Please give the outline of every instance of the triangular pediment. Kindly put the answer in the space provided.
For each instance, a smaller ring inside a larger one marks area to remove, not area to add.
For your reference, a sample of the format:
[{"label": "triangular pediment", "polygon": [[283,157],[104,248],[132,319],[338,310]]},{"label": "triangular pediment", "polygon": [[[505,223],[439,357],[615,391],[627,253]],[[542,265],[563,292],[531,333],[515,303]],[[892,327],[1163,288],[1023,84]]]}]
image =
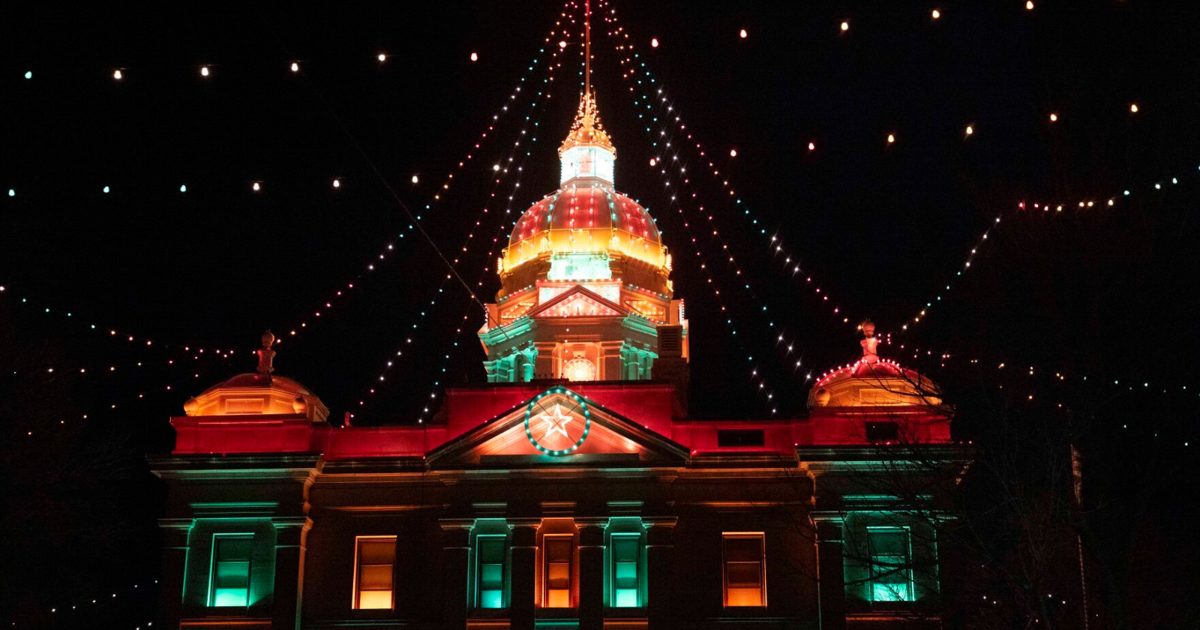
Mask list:
[{"label": "triangular pediment", "polygon": [[494,418],[483,421],[479,426],[427,455],[429,466],[441,468],[475,467],[484,468],[501,468],[567,465],[607,467],[640,467],[658,465],[684,465],[689,457],[687,448],[650,430],[634,421],[593,403],[564,387],[557,386]]},{"label": "triangular pediment", "polygon": [[620,317],[630,314],[630,310],[615,303],[580,285],[577,285],[532,310],[528,315],[533,318],[592,317]]}]

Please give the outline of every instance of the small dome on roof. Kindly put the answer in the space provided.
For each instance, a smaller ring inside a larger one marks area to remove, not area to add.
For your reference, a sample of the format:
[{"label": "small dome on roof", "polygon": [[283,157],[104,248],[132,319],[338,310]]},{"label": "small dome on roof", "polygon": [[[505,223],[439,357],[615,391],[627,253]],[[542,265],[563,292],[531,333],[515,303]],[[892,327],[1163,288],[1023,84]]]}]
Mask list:
[{"label": "small dome on roof", "polygon": [[184,409],[187,416],[304,416],[312,422],[324,422],[329,414],[328,408],[304,386],[289,378],[273,375],[272,359],[276,353],[271,349],[275,338],[268,332],[263,335],[263,349],[259,350],[259,372],[240,374],[208,389],[199,395],[185,402]]},{"label": "small dome on roof", "polygon": [[863,358],[856,362],[828,372],[817,381],[810,392],[808,399],[808,407],[874,407],[937,406],[942,404],[940,387],[916,371],[904,368],[897,363],[879,358],[876,351],[875,325],[868,321],[861,326],[865,336],[860,343],[863,349]]}]

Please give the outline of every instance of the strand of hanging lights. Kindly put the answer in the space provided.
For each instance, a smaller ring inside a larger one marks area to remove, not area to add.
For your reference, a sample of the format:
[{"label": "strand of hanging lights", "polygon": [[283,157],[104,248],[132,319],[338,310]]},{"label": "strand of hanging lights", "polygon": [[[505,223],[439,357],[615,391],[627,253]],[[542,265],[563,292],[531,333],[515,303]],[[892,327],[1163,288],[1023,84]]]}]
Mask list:
[{"label": "strand of hanging lights", "polygon": [[[512,192],[508,197],[504,214],[500,215],[497,236],[491,241],[491,252],[485,259],[484,275],[489,270],[488,264],[507,225],[505,218],[511,214],[513,201],[520,186],[526,160],[531,154],[531,148],[537,141],[541,115],[547,108],[544,104],[539,110],[539,99],[551,100],[555,69],[561,67],[560,52],[565,47],[555,46],[540,89],[533,95],[527,115],[507,158],[493,166],[495,177],[491,191],[462,246],[458,249],[454,264],[458,265],[468,252],[476,230],[481,229],[484,215],[491,214],[490,208],[505,177],[511,174],[515,177]],[[409,330],[410,335],[415,333],[445,294],[450,278],[448,275],[436,289],[426,308],[420,312]],[[408,336],[404,343],[386,363],[375,378],[375,382],[384,382],[399,357],[404,356],[404,347],[412,343],[412,336]],[[357,398],[357,405],[360,412],[367,406],[368,400],[379,392],[378,387],[371,387]],[[533,132],[520,163],[514,164],[515,157],[530,131],[531,122],[533,127]],[[436,399],[436,390],[440,385],[441,375],[447,370],[443,364],[428,400]],[[432,403],[427,403],[418,417],[418,422],[423,423]],[[456,333],[453,344],[456,348],[458,344],[457,336],[462,331],[461,326]],[[564,8],[563,20],[571,19]],[[483,280],[482,276],[475,287],[482,287]],[[564,29],[562,35],[566,37],[570,29]],[[474,307],[471,302],[468,306],[468,312]],[[575,2],[567,2],[567,7],[573,6]],[[535,113],[539,114],[537,120],[532,119]],[[468,313],[463,320],[470,318]]]}]

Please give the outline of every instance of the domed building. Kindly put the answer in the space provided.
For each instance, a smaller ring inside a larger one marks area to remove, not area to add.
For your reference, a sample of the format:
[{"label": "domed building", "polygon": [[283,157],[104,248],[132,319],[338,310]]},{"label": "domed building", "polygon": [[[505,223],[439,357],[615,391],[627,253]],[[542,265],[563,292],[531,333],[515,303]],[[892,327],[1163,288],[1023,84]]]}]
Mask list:
[{"label": "domed building", "polygon": [[585,89],[570,133],[560,149],[561,188],[533,204],[518,220],[498,266],[502,285],[478,335],[486,350],[486,384],[448,388],[431,422],[400,418],[378,427],[328,422],[329,411],[313,393],[292,379],[274,374],[274,337],[264,334],[257,372],[236,375],[182,403],[185,415],[170,419],[177,434],[174,450],[149,462],[167,487],[159,627],[195,630],[368,628],[563,629],[786,628],[830,629],[939,628],[941,583],[954,573],[942,563],[931,516],[899,498],[932,474],[961,475],[970,453],[950,442],[950,420],[938,390],[927,378],[878,357],[873,325],[863,325],[862,359],[824,375],[809,393],[809,417],[712,419],[693,417],[688,410],[688,325],[682,300],[673,297],[670,254],[648,210],[614,188],[615,147],[601,126],[594,96]]},{"label": "domed building", "polygon": [[614,188],[616,150],[601,124],[594,94],[586,93],[581,99],[572,128],[558,151],[561,164],[560,189],[535,203],[519,218],[497,266],[502,283],[494,304],[488,304],[486,320],[479,334],[487,355],[485,366],[489,383],[524,382],[539,379],[563,379],[574,382],[652,379],[657,359],[688,359],[687,323],[682,300],[672,299],[671,257],[653,218],[644,207]]}]

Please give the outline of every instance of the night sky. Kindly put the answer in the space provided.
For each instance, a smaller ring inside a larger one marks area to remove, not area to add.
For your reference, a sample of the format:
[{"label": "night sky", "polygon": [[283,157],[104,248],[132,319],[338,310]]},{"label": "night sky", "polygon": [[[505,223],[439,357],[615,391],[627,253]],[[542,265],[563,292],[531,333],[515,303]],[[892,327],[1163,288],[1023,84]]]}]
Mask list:
[{"label": "night sky", "polygon": [[[1,353],[21,375],[55,367],[60,375],[30,386],[11,377],[22,397],[6,407],[6,435],[29,444],[6,450],[6,477],[61,443],[115,442],[130,463],[97,500],[109,508],[157,505],[159,488],[144,478],[143,454],[170,450],[169,420],[188,397],[255,364],[249,353],[267,327],[283,339],[274,365],[321,396],[335,419],[352,410],[357,424],[410,423],[441,398],[440,386],[482,382],[481,314],[410,219],[413,213],[441,252],[453,257],[485,206],[489,209],[458,269],[488,302],[499,286],[487,249],[524,209],[558,185],[557,148],[572,120],[580,91],[579,27],[544,42],[560,12],[557,2],[490,2],[262,10],[175,3],[149,12],[108,6],[4,8],[0,24],[0,286]],[[1200,390],[1193,298],[1200,271],[1194,251],[1200,167],[1198,6],[1190,3],[1050,2],[945,3],[934,21],[929,3],[617,3],[618,19],[666,97],[649,132],[630,91],[600,9],[593,23],[594,77],[602,119],[617,146],[616,186],[650,209],[675,257],[675,296],[686,298],[692,337],[693,410],[701,417],[802,416],[807,380],[859,355],[855,324],[869,317],[893,340],[880,351],[946,382],[1003,363],[1180,391]],[[671,154],[654,145],[668,105],[708,154],[702,162],[691,144],[678,154],[699,197],[678,210],[649,159]],[[1142,440],[1153,430],[1200,449],[1193,405],[1142,397],[1126,405],[1144,414]],[[81,597],[153,570],[135,560],[104,573],[100,551],[62,588]],[[696,206],[711,210],[721,243],[701,228],[695,238],[714,283],[709,284],[681,218],[697,223]],[[153,532],[153,514],[139,514],[108,542],[117,551]],[[529,108],[556,42],[569,38],[547,100]],[[779,237],[804,270],[794,275],[758,229]],[[512,155],[522,167],[519,189],[511,172],[495,185],[491,167]],[[902,331],[930,300],[927,318]],[[725,179],[737,190],[740,206],[722,189]],[[54,428],[60,416],[79,424],[87,427]],[[955,276],[978,245],[968,273]],[[1047,201],[1063,212],[1032,210]]]}]

